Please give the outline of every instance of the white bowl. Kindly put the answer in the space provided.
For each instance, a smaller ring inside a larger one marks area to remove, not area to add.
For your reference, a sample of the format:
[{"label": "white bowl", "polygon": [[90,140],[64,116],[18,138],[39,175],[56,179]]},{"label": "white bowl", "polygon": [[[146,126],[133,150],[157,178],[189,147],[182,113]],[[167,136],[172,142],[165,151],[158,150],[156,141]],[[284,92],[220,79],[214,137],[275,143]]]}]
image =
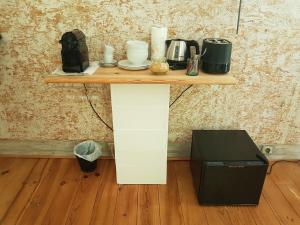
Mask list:
[{"label": "white bowl", "polygon": [[148,43],[147,43],[143,41],[133,40],[129,40],[131,41],[127,41],[127,49],[131,48],[138,49],[148,49]]},{"label": "white bowl", "polygon": [[131,50],[133,51],[127,51],[127,58],[130,63],[134,65],[138,65],[142,64],[147,60],[148,56],[148,51],[137,51]]},{"label": "white bowl", "polygon": [[148,49],[142,49],[128,48],[127,51],[127,53],[132,53],[141,54],[148,53]]}]

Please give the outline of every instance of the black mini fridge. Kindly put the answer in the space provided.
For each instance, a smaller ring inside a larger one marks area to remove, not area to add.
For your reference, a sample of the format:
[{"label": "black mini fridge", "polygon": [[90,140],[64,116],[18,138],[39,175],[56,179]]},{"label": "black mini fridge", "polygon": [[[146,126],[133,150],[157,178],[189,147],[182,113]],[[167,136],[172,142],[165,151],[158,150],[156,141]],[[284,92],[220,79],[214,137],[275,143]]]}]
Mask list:
[{"label": "black mini fridge", "polygon": [[268,161],[265,156],[261,153],[246,131],[242,130],[194,130],[192,134],[191,157],[191,168],[194,184],[199,202],[200,204],[213,205],[258,205],[268,166]]}]

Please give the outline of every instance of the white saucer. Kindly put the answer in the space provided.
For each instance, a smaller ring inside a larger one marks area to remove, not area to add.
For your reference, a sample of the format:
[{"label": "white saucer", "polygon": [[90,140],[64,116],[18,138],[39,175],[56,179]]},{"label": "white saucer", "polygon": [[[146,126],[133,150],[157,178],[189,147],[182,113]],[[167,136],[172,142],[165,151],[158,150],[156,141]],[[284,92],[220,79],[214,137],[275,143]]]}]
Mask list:
[{"label": "white saucer", "polygon": [[128,60],[122,60],[118,62],[118,67],[126,70],[144,70],[148,68],[150,64],[150,62],[151,61],[147,60],[143,63],[138,65],[131,64]]},{"label": "white saucer", "polygon": [[109,63],[105,63],[102,59],[100,62],[100,66],[105,67],[113,67],[117,66],[117,60],[113,60],[113,62]]}]

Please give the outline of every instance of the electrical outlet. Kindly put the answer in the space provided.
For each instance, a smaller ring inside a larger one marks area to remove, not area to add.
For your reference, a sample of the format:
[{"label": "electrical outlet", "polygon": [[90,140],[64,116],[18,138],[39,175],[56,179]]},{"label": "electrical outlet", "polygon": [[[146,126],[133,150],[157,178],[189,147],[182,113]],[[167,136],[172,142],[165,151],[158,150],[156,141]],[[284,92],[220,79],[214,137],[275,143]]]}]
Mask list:
[{"label": "electrical outlet", "polygon": [[261,150],[263,154],[267,155],[271,155],[273,152],[274,146],[268,145],[263,145]]}]

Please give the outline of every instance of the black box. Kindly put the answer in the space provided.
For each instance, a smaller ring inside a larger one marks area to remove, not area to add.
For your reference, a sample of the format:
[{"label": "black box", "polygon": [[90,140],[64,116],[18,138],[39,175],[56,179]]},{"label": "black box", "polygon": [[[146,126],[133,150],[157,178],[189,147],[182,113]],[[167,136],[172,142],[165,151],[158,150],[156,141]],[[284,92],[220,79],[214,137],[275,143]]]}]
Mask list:
[{"label": "black box", "polygon": [[265,156],[261,153],[246,131],[242,130],[194,130],[192,135],[191,158],[191,170],[198,198],[200,204],[223,205],[258,205],[260,196],[268,167],[268,161]]}]

